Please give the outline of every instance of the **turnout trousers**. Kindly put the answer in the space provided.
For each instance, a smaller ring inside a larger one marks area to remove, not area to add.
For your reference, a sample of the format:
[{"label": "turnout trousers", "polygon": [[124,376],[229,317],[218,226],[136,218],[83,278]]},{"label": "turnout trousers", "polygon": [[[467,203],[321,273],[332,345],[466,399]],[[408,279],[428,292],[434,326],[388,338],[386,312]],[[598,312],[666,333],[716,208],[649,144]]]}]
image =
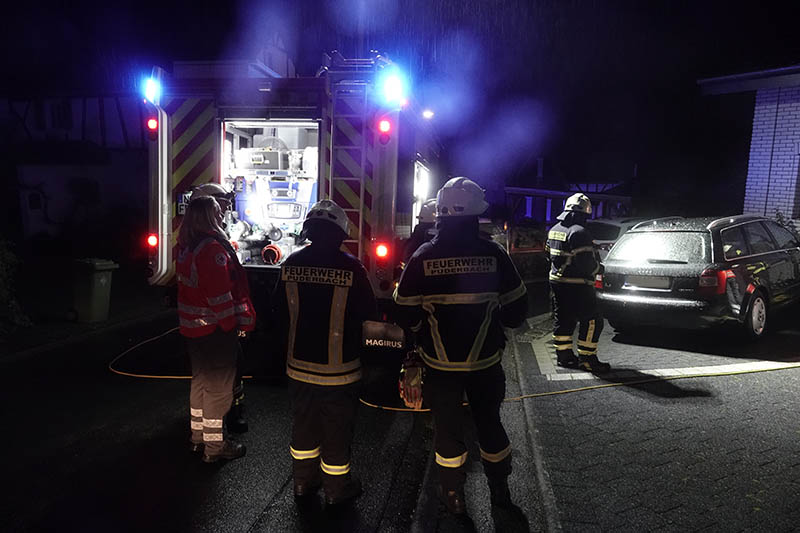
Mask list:
[{"label": "turnout trousers", "polygon": [[232,391],[236,372],[238,349],[237,331],[224,332],[218,328],[210,335],[194,338],[186,338],[187,350],[190,356],[192,373],[190,392],[190,406],[192,442],[205,444],[206,454],[213,455],[220,452],[224,443],[225,435],[223,420],[231,406],[233,397]]},{"label": "turnout trousers", "polygon": [[435,431],[434,440],[435,454],[440,483],[443,490],[463,490],[466,479],[467,448],[464,437],[465,410],[462,405],[465,391],[469,402],[469,408],[476,428],[485,475],[491,480],[504,480],[511,472],[511,445],[500,418],[500,407],[505,395],[505,377],[501,364],[497,363],[487,369],[469,372],[457,371],[444,371],[426,368],[424,387],[424,397],[432,411]]},{"label": "turnout trousers", "polygon": [[578,356],[589,356],[596,355],[599,336],[603,329],[604,323],[597,304],[594,286],[551,282],[550,284],[553,297],[554,324],[553,341],[558,356],[563,354],[572,355],[573,336],[576,325],[579,325],[577,345],[578,349]]},{"label": "turnout trousers", "polygon": [[236,373],[232,392],[233,396],[232,400],[234,405],[238,406],[244,403],[245,394],[244,391],[243,374],[244,354],[241,343],[237,337],[237,344],[236,348],[237,352],[237,358]]},{"label": "turnout trousers", "polygon": [[305,383],[289,378],[289,388],[293,420],[290,450],[293,460],[293,476],[295,484],[318,485],[321,481],[327,498],[337,498],[350,479],[350,462],[351,448],[358,397],[358,383],[338,386],[324,386]]}]

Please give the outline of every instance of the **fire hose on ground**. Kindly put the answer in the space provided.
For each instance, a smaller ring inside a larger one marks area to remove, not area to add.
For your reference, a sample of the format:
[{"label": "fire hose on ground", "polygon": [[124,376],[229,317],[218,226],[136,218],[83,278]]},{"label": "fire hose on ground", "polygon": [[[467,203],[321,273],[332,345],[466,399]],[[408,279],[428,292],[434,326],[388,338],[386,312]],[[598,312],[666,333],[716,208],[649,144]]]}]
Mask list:
[{"label": "fire hose on ground", "polygon": [[[697,374],[684,374],[672,376],[656,376],[642,379],[626,380],[555,391],[525,394],[513,397],[505,398],[503,402],[518,402],[528,399],[602,389],[623,386],[627,386],[686,379],[709,377],[718,377],[767,372],[800,368],[800,363],[792,363],[781,367],[727,371]],[[129,353],[144,345],[162,338],[180,329],[176,327],[170,329],[163,333],[140,342],[117,355],[108,365],[108,369],[115,374],[142,379],[192,379],[187,375],[149,375],[121,371],[114,368],[114,364]],[[407,412],[429,412],[430,409],[422,408],[418,409],[384,406],[371,403],[359,398],[360,402],[369,407],[386,411]],[[253,379],[253,376],[245,375],[242,379]]]}]

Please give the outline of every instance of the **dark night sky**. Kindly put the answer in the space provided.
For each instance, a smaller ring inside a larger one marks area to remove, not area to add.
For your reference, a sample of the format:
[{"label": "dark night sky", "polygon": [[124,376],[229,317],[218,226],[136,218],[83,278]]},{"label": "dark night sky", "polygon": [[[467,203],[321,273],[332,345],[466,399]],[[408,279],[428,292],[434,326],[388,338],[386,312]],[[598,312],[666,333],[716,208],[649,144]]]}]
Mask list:
[{"label": "dark night sky", "polygon": [[629,177],[636,162],[642,193],[652,199],[669,197],[677,203],[688,190],[719,194],[726,210],[736,209],[744,186],[753,94],[701,97],[694,82],[699,78],[800,64],[800,40],[796,28],[797,2],[662,1],[522,0],[471,1],[429,0],[299,0],[270,2],[67,2],[18,8],[5,19],[5,91],[24,95],[30,87],[53,94],[63,89],[129,91],[153,63],[168,67],[173,59],[206,59],[218,57],[254,57],[258,49],[278,33],[302,74],[313,75],[323,51],[337,49],[351,57],[358,47],[359,6],[369,5],[361,20],[364,47],[381,49],[413,74],[415,94],[437,111],[437,125],[448,149],[451,172],[474,176],[485,183],[503,179],[526,183],[536,156],[545,156],[550,175],[582,179]]}]

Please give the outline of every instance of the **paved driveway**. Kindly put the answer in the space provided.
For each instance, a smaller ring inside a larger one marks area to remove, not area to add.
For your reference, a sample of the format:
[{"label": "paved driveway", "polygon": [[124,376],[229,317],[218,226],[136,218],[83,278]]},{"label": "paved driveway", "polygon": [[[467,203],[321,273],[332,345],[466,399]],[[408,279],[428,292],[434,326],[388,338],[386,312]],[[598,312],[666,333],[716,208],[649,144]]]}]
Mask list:
[{"label": "paved driveway", "polygon": [[549,320],[536,323],[529,331],[515,335],[514,349],[532,398],[523,400],[535,426],[534,444],[543,462],[542,490],[552,529],[571,531],[682,531],[795,530],[800,520],[800,424],[797,396],[800,381],[798,331],[785,323],[765,341],[751,345],[729,330],[696,333],[648,330],[633,336],[618,335],[607,324],[599,343],[600,358],[613,364],[614,371],[601,379],[578,371],[556,368],[554,353],[549,345]]}]

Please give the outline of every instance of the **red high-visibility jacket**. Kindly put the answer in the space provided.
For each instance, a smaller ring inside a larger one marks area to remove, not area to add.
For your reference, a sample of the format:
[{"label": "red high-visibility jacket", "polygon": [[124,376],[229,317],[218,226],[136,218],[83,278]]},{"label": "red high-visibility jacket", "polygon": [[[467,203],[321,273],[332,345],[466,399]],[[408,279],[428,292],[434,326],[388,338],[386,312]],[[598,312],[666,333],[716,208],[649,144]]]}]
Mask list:
[{"label": "red high-visibility jacket", "polygon": [[213,236],[208,236],[191,249],[187,248],[180,249],[177,260],[178,294],[178,311],[180,323],[180,333],[187,337],[199,337],[211,334],[218,327],[227,332],[235,328],[245,331],[252,331],[255,326],[256,315],[251,301],[246,274],[234,252],[226,247]]}]

